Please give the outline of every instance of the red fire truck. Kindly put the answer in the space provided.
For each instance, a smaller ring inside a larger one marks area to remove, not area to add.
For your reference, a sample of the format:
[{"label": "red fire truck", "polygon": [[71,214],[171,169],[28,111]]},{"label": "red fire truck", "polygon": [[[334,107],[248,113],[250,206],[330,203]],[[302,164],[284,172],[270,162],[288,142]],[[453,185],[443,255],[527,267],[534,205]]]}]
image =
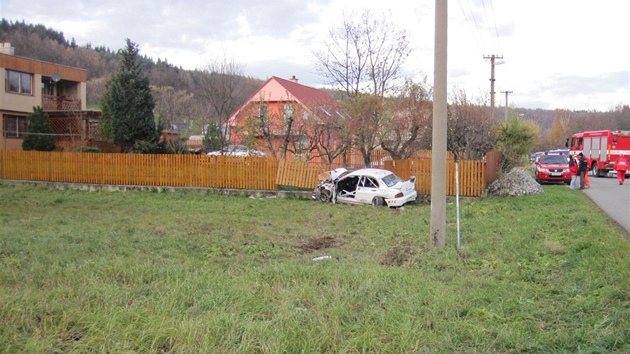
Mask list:
[{"label": "red fire truck", "polygon": [[602,130],[600,131],[587,131],[575,134],[567,142],[567,146],[570,150],[570,155],[578,155],[581,151],[588,162],[589,168],[594,176],[601,177],[607,175],[608,172],[612,171],[615,160],[621,154],[626,155],[626,157],[630,156],[630,131],[612,130]]}]

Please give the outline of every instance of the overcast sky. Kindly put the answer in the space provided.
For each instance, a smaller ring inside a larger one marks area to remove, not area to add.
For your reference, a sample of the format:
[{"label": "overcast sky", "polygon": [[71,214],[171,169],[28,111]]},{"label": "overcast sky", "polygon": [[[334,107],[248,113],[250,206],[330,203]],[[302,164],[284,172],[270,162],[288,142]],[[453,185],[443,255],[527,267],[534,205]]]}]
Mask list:
[{"label": "overcast sky", "polygon": [[[273,76],[289,78],[295,75],[303,84],[320,88],[326,81],[315,73],[313,52],[320,49],[330,29],[340,25],[342,15],[358,14],[368,6],[374,14],[389,13],[396,25],[410,33],[413,53],[406,63],[405,72],[417,79],[425,74],[433,85],[435,0],[283,0],[271,1],[249,0],[128,0],[124,1],[104,0],[0,0],[0,16],[6,20],[40,24],[62,32],[68,40],[74,38],[78,45],[103,45],[115,50],[122,48],[126,37],[137,43],[142,54],[188,69],[200,68],[215,59],[225,57],[245,66],[245,75],[263,79]],[[449,93],[455,86],[466,91],[469,97],[489,94],[491,62],[483,57],[494,54],[503,57],[504,64],[495,66],[496,107],[505,106],[505,95],[500,91],[511,91],[508,103],[509,107],[606,111],[630,102],[630,45],[628,41],[630,0],[449,0],[448,67]]]}]

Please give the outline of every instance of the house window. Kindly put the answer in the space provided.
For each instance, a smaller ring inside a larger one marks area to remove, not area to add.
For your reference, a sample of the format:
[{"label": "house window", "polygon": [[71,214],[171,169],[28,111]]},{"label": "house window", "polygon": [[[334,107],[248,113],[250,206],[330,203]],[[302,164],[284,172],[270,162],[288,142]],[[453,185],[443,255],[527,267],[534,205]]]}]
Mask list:
[{"label": "house window", "polygon": [[285,126],[287,126],[293,121],[294,117],[294,108],[293,104],[289,103],[288,103],[284,105],[284,120]]},{"label": "house window", "polygon": [[33,80],[32,78],[32,74],[24,73],[10,70],[6,70],[6,83],[5,87],[7,92],[31,95],[32,93],[32,84]]},{"label": "house window", "polygon": [[27,127],[27,118],[23,116],[19,116],[3,115],[3,137],[8,138],[21,138],[23,137]]},{"label": "house window", "polygon": [[267,116],[267,109],[268,107],[266,103],[261,103],[259,107],[259,118],[266,118]]},{"label": "house window", "polygon": [[268,119],[268,107],[266,103],[260,103],[259,108],[258,117],[260,124],[260,128],[264,129],[268,128],[269,124]]}]

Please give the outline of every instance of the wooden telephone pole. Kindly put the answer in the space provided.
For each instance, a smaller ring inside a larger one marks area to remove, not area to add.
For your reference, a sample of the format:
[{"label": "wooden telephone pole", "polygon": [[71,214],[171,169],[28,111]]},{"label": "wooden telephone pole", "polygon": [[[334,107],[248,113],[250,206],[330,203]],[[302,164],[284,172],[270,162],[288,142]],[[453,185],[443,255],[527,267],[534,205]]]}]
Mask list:
[{"label": "wooden telephone pole", "polygon": [[505,93],[505,114],[504,119],[507,120],[508,114],[508,94],[510,94],[514,92],[512,91],[501,91],[501,93]]},{"label": "wooden telephone pole", "polygon": [[495,59],[503,59],[503,55],[493,55],[495,54],[488,56],[484,56],[484,59],[490,59],[491,63],[491,76],[490,80],[491,86],[490,90],[491,106],[491,120],[494,121],[495,119],[495,98],[494,100],[495,93],[494,89],[495,75],[495,65],[499,65],[504,63],[503,61],[497,62],[496,63]]}]

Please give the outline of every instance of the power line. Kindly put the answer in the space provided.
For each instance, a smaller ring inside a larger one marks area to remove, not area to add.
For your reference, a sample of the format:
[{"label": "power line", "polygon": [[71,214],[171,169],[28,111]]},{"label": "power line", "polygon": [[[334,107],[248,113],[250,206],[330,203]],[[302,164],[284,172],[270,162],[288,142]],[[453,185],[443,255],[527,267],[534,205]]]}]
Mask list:
[{"label": "power line", "polygon": [[[472,27],[469,20],[465,10],[461,2],[461,0],[458,0],[458,2],[466,23],[470,29],[470,32],[480,53],[484,53],[477,39],[477,36],[474,35],[474,33],[479,33],[479,27],[472,11],[470,11],[473,18],[473,23],[474,21],[476,28],[476,32]],[[470,10],[470,2],[468,2],[469,8]]]},{"label": "power line", "polygon": [[496,23],[496,17],[494,11],[493,3],[492,0],[490,2],[490,4],[492,12],[493,23],[496,37],[498,44],[499,49],[501,49],[501,43]]}]

